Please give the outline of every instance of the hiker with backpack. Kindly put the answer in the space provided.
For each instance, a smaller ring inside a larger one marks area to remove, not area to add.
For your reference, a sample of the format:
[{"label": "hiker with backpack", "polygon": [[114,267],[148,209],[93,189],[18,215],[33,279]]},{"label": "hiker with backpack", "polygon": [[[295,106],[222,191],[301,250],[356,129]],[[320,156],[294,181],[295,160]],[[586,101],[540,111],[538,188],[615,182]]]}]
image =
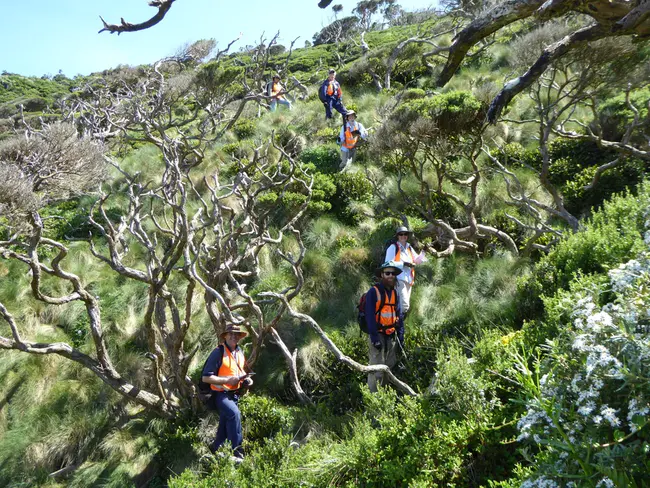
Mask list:
[{"label": "hiker with backpack", "polygon": [[319,90],[319,98],[325,107],[326,119],[332,119],[332,108],[336,109],[343,117],[344,124],[347,111],[342,102],[342,93],[340,85],[336,79],[336,72],[334,69],[330,69],[328,73],[328,78],[323,81]]},{"label": "hiker with backpack", "polygon": [[340,170],[344,172],[352,162],[356,154],[357,147],[359,143],[359,139],[366,140],[368,136],[368,132],[362,124],[356,121],[356,113],[353,109],[346,112],[346,121],[341,129],[338,139],[338,141],[341,146],[341,159]]},{"label": "hiker with backpack", "polygon": [[[379,269],[381,281],[369,289],[367,293],[361,298],[359,319],[365,321],[365,329],[368,334],[369,352],[369,365],[385,364],[390,368],[394,367],[397,361],[397,349],[403,347],[404,337],[404,325],[401,316],[400,303],[396,286],[397,276],[403,272],[393,260],[382,264]],[[386,384],[385,372],[368,373],[368,387],[371,392],[377,392],[377,383]],[[360,322],[362,329],[364,324]]]},{"label": "hiker with backpack", "polygon": [[203,368],[201,382],[198,389],[204,391],[205,385],[209,385],[210,397],[207,401],[208,409],[219,411],[219,422],[216,436],[209,449],[214,453],[227,439],[232,445],[235,461],[240,462],[243,457],[243,452],[241,446],[243,439],[241,421],[241,416],[238,406],[238,400],[243,391],[253,385],[252,373],[246,372],[246,362],[243,351],[238,347],[238,342],[249,334],[238,325],[230,324],[220,336],[224,342],[212,351]]},{"label": "hiker with backpack", "polygon": [[270,111],[273,112],[276,110],[277,104],[283,105],[287,107],[290,111],[292,108],[291,102],[284,97],[286,91],[284,87],[281,83],[279,74],[275,73],[273,76],[272,81],[268,82],[266,88],[266,95],[271,97],[270,104]]},{"label": "hiker with backpack", "polygon": [[410,298],[415,276],[415,266],[427,260],[424,253],[417,254],[411,245],[407,242],[411,232],[407,227],[401,226],[396,231],[395,235],[396,241],[389,246],[386,250],[385,257],[385,261],[394,261],[400,270],[404,271],[397,279],[397,288],[400,300],[400,308],[403,315],[403,320],[405,320],[410,308]]}]

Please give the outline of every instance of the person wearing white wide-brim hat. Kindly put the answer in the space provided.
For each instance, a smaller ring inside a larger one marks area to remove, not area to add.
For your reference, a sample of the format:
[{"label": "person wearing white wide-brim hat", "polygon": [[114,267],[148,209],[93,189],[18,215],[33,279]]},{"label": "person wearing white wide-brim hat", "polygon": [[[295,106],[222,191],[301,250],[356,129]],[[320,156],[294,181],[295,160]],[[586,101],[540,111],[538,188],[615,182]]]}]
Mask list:
[{"label": "person wearing white wide-brim hat", "polygon": [[342,127],[338,139],[338,141],[341,146],[341,159],[340,170],[343,171],[347,169],[354,159],[360,139],[366,140],[368,136],[368,132],[362,124],[356,120],[356,112],[353,110],[347,110],[345,118],[345,122]]},{"label": "person wearing white wide-brim hat", "polygon": [[397,278],[397,288],[400,299],[401,311],[405,320],[410,308],[410,297],[415,278],[415,266],[427,260],[424,253],[417,254],[408,241],[412,233],[406,226],[401,226],[397,228],[395,235],[396,242],[388,247],[386,251],[385,260],[388,261],[393,260],[403,272]]}]

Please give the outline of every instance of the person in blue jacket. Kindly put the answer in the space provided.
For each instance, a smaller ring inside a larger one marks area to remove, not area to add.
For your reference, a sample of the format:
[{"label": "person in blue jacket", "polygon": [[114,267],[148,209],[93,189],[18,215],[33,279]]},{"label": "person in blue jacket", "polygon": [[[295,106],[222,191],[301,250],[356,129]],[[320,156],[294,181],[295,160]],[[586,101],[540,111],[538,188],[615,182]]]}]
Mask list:
[{"label": "person in blue jacket", "polygon": [[[404,337],[404,325],[400,309],[400,302],[396,286],[397,277],[402,271],[394,261],[387,261],[380,266],[381,279],[380,283],[371,287],[366,296],[365,309],[365,315],[368,333],[369,349],[369,365],[385,364],[390,368],[396,365],[397,349],[403,345]],[[368,386],[371,392],[377,392],[377,383],[386,384],[385,372],[368,373]]]},{"label": "person in blue jacket", "polygon": [[340,85],[336,79],[336,72],[334,69],[330,69],[328,73],[328,78],[324,80],[319,90],[319,97],[325,107],[326,115],[326,119],[332,119],[332,108],[333,108],[342,114],[344,124],[347,111],[342,102],[342,93]]}]

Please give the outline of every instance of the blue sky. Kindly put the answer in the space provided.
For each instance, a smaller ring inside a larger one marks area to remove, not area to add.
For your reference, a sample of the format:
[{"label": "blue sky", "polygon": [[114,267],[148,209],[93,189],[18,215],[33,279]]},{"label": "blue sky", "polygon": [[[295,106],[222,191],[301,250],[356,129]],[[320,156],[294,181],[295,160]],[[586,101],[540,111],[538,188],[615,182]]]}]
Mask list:
[{"label": "blue sky", "polygon": [[[247,0],[243,1],[209,0],[177,0],[165,19],[155,27],[141,32],[118,34],[97,33],[101,27],[100,14],[110,23],[118,23],[121,16],[134,23],[146,20],[157,11],[144,0],[19,0],[2,6],[0,21],[0,70],[31,76],[54,75],[61,71],[71,77],[77,74],[87,74],[123,64],[134,65],[151,62],[174,53],[181,45],[201,39],[214,38],[222,48],[242,33],[242,39],[232,47],[236,50],[247,44],[254,44],[263,33],[268,38],[280,31],[280,43],[286,45],[299,36],[296,46],[301,47],[318,31],[333,20],[331,8],[323,10],[317,7],[317,0]],[[426,8],[433,4],[435,0],[398,0],[406,10]],[[341,3],[347,16],[358,0],[335,0],[332,4]]]}]

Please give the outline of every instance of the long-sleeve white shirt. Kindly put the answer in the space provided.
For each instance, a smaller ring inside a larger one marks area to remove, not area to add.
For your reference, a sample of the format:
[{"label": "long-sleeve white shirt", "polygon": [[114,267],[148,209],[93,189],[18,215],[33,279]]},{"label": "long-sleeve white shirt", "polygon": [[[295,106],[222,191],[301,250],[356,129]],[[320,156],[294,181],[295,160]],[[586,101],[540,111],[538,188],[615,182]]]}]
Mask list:
[{"label": "long-sleeve white shirt", "polygon": [[350,122],[346,122],[345,126],[342,126],[339,136],[340,146],[341,144],[341,150],[348,153],[348,148],[344,147],[343,144],[345,140],[345,131],[346,127],[349,127],[351,132],[355,130],[358,130],[362,139],[366,140],[368,136],[368,132],[363,125],[355,120],[356,121]]},{"label": "long-sleeve white shirt", "polygon": [[[395,261],[398,268],[403,271],[396,278],[409,284],[413,285],[413,278],[410,267],[404,265],[405,261],[414,265],[419,264],[423,261],[423,256],[415,253],[415,252],[408,242],[407,242],[405,247],[399,243],[391,244],[386,251],[385,261]],[[400,249],[400,259],[396,261],[397,247],[398,245]]]}]

